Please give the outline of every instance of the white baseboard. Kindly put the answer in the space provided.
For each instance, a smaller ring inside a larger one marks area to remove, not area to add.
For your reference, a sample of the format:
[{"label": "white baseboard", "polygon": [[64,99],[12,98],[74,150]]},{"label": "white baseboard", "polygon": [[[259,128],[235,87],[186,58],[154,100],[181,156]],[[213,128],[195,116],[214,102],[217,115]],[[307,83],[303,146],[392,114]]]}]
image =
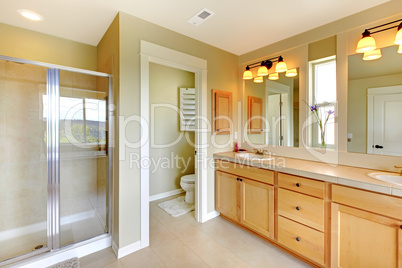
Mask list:
[{"label": "white baseboard", "polygon": [[149,197],[149,201],[151,202],[154,201],[168,197],[183,193],[184,192],[186,192],[182,189],[177,189],[175,190],[159,194],[154,195]]},{"label": "white baseboard", "polygon": [[111,238],[109,235],[108,237],[96,239],[92,239],[87,243],[83,242],[78,245],[69,246],[68,248],[59,250],[54,252],[46,253],[11,265],[13,267],[25,268],[40,267],[47,267],[66,260],[76,257],[80,258],[101,250],[111,247]]},{"label": "white baseboard", "polygon": [[207,216],[204,222],[208,221],[216,217],[220,216],[220,213],[219,212],[215,210],[216,211],[213,211],[207,214]]},{"label": "white baseboard", "polygon": [[144,247],[141,247],[141,241],[138,241],[129,245],[119,249],[115,243],[116,242],[112,241],[112,248],[115,254],[118,259],[122,258],[130,254],[142,249]]}]

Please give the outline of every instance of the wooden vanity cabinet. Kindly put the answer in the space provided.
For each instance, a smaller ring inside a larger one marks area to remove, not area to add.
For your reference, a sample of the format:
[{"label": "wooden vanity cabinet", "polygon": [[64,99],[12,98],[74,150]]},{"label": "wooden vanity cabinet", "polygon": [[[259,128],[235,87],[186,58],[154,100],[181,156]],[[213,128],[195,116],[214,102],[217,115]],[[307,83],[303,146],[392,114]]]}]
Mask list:
[{"label": "wooden vanity cabinet", "polygon": [[332,212],[331,267],[340,267],[344,268],[353,267],[377,267],[402,268],[402,198],[395,197],[337,185],[333,185],[332,192],[333,197]]},{"label": "wooden vanity cabinet", "polygon": [[278,241],[281,245],[321,266],[325,266],[325,227],[329,224],[326,223],[325,188],[325,183],[321,181],[313,180],[297,176],[282,173],[278,173]]},{"label": "wooden vanity cabinet", "polygon": [[[274,239],[274,186],[260,181],[259,177],[266,181],[268,176],[273,178],[273,171],[261,170],[251,167],[236,165],[231,164],[231,169],[222,168],[223,170],[233,172],[229,174],[218,169],[215,172],[216,208],[222,215],[265,237]],[[256,177],[247,178],[232,173],[239,173],[244,175],[244,168],[251,170],[250,174],[257,173]],[[238,166],[238,172],[235,171]]]}]

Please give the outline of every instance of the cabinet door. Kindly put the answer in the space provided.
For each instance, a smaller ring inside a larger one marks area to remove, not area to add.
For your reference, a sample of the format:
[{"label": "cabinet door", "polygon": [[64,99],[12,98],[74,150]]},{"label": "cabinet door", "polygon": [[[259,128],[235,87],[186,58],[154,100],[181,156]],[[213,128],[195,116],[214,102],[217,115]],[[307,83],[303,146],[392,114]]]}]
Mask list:
[{"label": "cabinet door", "polygon": [[274,238],[274,187],[266,184],[242,178],[240,178],[242,182],[241,185],[241,224],[258,233],[269,238]]},{"label": "cabinet door", "polygon": [[215,174],[216,198],[216,210],[223,214],[225,216],[235,221],[239,221],[240,201],[239,202],[240,187],[240,183],[237,176],[218,171],[217,170]]},{"label": "cabinet door", "polygon": [[400,221],[368,212],[333,203],[332,206],[332,263],[331,267],[353,268],[358,267],[364,267],[366,268],[373,267],[402,268],[402,221]]}]

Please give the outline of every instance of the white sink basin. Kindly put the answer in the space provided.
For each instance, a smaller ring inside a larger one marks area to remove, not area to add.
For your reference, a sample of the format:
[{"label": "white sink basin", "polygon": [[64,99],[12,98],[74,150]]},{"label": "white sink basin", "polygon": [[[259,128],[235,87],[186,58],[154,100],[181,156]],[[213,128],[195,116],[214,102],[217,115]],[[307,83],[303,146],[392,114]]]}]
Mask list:
[{"label": "white sink basin", "polygon": [[402,186],[402,176],[398,175],[400,174],[392,173],[369,173],[368,176],[375,179],[390,183]]},{"label": "white sink basin", "polygon": [[269,156],[263,155],[259,155],[252,153],[239,153],[238,152],[237,157],[245,159],[254,160],[264,161],[265,160],[270,160],[274,158]]}]

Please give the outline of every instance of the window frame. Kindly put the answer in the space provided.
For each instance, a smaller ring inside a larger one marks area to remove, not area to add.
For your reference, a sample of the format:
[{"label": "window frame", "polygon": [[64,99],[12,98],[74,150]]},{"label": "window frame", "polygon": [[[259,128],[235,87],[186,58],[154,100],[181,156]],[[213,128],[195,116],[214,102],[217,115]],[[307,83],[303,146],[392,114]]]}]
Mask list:
[{"label": "window frame", "polygon": [[[337,91],[337,87],[335,84],[335,100],[331,102],[326,102],[316,103],[315,99],[316,91],[316,74],[315,69],[317,65],[328,64],[326,63],[334,62],[337,66],[337,59],[335,54],[331,56],[315,60],[309,61],[309,74],[310,72],[309,81],[309,104],[315,104],[327,110],[329,110],[324,107],[334,107],[335,114],[331,117],[334,125],[334,143],[332,144],[326,143],[326,148],[332,149],[336,149],[337,145],[337,137],[336,133],[337,131],[335,122],[335,118],[337,113],[337,100],[338,96]],[[321,147],[321,143],[319,142],[320,136],[319,132],[319,128],[315,121],[310,117],[311,113],[308,108],[308,118],[310,118],[309,127],[309,145],[314,148]],[[336,76],[336,70],[335,72],[335,78]],[[329,134],[326,132],[326,136]]]}]

